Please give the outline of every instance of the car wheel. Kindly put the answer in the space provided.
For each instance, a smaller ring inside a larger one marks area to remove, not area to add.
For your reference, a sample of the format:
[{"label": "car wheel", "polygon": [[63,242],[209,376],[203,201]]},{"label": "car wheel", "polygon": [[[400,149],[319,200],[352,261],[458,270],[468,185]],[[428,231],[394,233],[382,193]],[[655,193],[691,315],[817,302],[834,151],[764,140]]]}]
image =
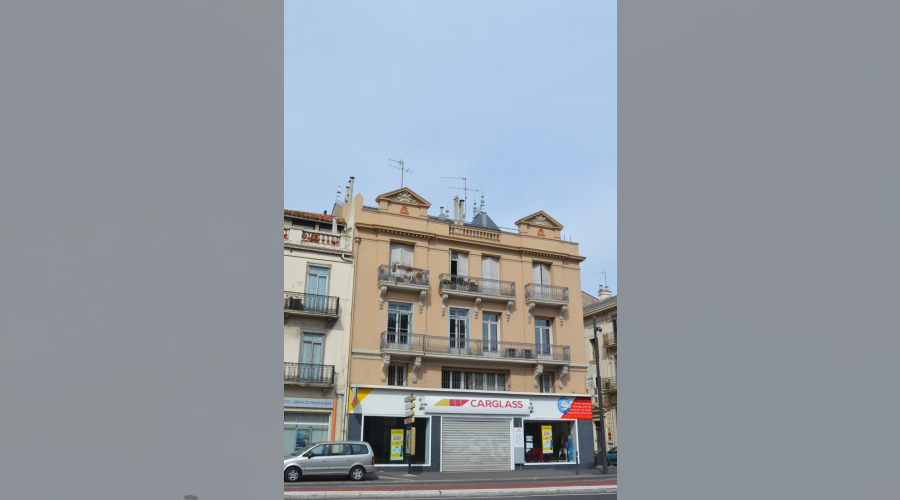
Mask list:
[{"label": "car wheel", "polygon": [[349,477],[354,481],[359,481],[363,480],[366,474],[365,469],[359,466],[354,466],[350,471]]},{"label": "car wheel", "polygon": [[301,476],[301,470],[297,467],[291,467],[284,471],[284,478],[285,482],[298,482]]}]

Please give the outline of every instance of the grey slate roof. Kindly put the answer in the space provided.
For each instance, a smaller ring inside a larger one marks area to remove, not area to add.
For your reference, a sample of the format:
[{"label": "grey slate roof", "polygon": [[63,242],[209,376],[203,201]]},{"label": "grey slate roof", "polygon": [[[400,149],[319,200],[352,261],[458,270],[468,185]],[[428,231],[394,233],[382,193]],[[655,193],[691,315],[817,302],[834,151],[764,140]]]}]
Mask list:
[{"label": "grey slate roof", "polygon": [[607,306],[617,301],[617,295],[613,296],[599,302],[583,308],[583,314],[587,315],[594,311],[603,309]]},{"label": "grey slate roof", "polygon": [[465,225],[471,226],[482,227],[493,230],[498,231],[502,230],[491,219],[486,212],[482,212],[476,215],[471,223],[465,223]]}]

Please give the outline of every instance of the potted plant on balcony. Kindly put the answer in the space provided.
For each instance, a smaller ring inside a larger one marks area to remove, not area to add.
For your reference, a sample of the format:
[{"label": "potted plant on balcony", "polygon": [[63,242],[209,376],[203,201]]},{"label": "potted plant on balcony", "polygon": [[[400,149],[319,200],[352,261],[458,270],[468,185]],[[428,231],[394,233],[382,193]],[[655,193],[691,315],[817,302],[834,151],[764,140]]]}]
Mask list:
[{"label": "potted plant on balcony", "polygon": [[478,287],[477,282],[473,281],[466,281],[467,286],[469,291],[472,292],[476,292],[478,291]]}]

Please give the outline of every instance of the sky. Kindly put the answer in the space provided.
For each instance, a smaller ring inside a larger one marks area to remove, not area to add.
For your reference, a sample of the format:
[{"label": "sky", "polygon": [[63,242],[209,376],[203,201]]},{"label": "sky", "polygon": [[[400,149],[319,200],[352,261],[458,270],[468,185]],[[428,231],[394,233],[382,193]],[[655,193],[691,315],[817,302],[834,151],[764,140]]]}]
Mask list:
[{"label": "sky", "polygon": [[338,191],[354,176],[354,194],[361,193],[369,206],[379,194],[401,188],[401,173],[389,159],[403,160],[410,172],[403,175],[403,184],[431,202],[430,215],[438,215],[441,205],[452,214],[452,201],[464,181],[442,177],[467,177],[467,187],[482,190],[468,195],[467,214],[471,221],[473,201],[485,200],[485,211],[500,227],[515,230],[514,221],[542,209],[564,226],[563,236],[579,244],[583,291],[595,295],[604,280],[617,295],[617,9],[613,1],[370,1],[304,1],[285,2],[284,51],[284,205],[285,209],[330,213]]}]

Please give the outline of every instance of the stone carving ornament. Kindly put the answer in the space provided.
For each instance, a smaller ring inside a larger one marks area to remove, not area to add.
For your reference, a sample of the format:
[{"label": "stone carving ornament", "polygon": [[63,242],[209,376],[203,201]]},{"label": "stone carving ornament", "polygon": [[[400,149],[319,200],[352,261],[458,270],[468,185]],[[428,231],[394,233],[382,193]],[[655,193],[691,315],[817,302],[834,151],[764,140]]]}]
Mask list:
[{"label": "stone carving ornament", "polygon": [[382,356],[382,359],[381,381],[384,382],[387,380],[387,376],[388,368],[390,364],[390,355],[386,354]]},{"label": "stone carving ornament", "polygon": [[529,221],[531,223],[535,225],[545,226],[550,227],[551,225],[545,216],[541,215],[537,215]]},{"label": "stone carving ornament", "polygon": [[416,201],[408,192],[404,191],[395,195],[392,200],[404,203],[416,203]]}]

